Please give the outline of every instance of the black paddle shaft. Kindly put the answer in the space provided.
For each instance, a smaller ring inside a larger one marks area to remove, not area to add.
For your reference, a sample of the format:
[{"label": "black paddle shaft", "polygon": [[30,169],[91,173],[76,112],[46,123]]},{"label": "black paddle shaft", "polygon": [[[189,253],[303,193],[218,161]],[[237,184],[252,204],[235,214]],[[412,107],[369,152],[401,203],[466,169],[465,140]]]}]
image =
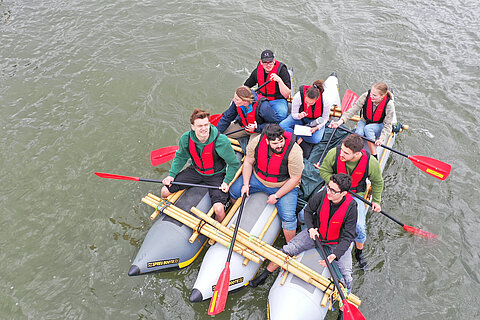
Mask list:
[{"label": "black paddle shaft", "polygon": [[[355,197],[359,199],[363,202],[371,207],[372,207],[372,203],[368,201],[362,197],[353,192],[349,190],[348,192]],[[379,212],[381,213],[392,220],[398,224],[403,227],[404,225],[403,223],[386,213],[382,210]]]},{"label": "black paddle shaft", "polygon": [[[197,187],[214,189],[219,189],[219,186],[204,185],[198,184],[189,183],[179,182],[172,181],[171,184],[184,185],[182,186]],[[139,178],[139,181],[147,182],[162,183],[162,180],[147,179]]]},{"label": "black paddle shaft", "polygon": [[235,229],[233,234],[232,239],[228,253],[227,259],[227,263],[230,262],[231,257],[233,252],[233,249],[238,231],[239,226],[241,217],[243,212],[244,204],[246,199],[246,195],[243,195],[243,196],[239,211],[235,226]]}]

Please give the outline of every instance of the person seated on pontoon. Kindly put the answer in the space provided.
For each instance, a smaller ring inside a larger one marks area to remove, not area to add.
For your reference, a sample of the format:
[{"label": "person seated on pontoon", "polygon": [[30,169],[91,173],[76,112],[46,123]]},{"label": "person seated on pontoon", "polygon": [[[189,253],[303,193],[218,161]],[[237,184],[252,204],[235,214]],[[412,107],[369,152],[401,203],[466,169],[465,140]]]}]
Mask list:
[{"label": "person seated on pontoon", "polygon": [[230,193],[233,199],[258,192],[265,192],[268,196],[267,203],[276,205],[280,217],[282,221],[282,226],[286,241],[290,241],[295,235],[297,226],[296,207],[298,194],[298,190],[297,186],[300,181],[304,167],[302,150],[299,145],[295,142],[295,135],[285,131],[277,124],[268,124],[265,128],[261,135],[250,139],[247,149],[242,171],[242,175],[235,181],[230,190]]},{"label": "person seated on pontoon", "polygon": [[[211,185],[220,187],[217,189],[208,189],[211,202],[215,212],[215,220],[222,221],[225,216],[225,205],[229,198],[229,184],[233,179],[240,166],[240,162],[237,158],[229,140],[225,135],[219,133],[217,129],[209,122],[210,114],[196,107],[190,117],[191,126],[191,130],[182,135],[179,142],[179,148],[172,163],[169,175],[161,181],[164,185],[161,191],[161,196],[164,198],[177,191],[187,188],[186,186],[172,184],[172,182],[179,182]],[[182,171],[181,170],[189,159],[191,159],[191,165]]]},{"label": "person seated on pontoon", "polygon": [[382,145],[392,131],[392,124],[395,113],[393,94],[388,90],[388,86],[383,82],[378,82],[372,86],[370,90],[361,95],[352,108],[345,112],[337,122],[332,122],[330,125],[331,128],[336,128],[347,121],[356,113],[361,110],[361,119],[358,121],[355,133],[359,134],[376,142],[374,143],[368,142],[371,155],[377,158],[377,153],[376,146]]},{"label": "person seated on pontoon", "polygon": [[251,88],[257,84],[260,88],[267,81],[271,80],[266,86],[260,89],[259,94],[268,98],[280,121],[284,119],[288,116],[288,104],[286,99],[288,99],[291,93],[291,79],[286,64],[276,60],[272,51],[270,50],[264,50],[261,54],[260,60],[257,66],[253,71],[245,82],[244,85]]},{"label": "person seated on pontoon", "polygon": [[324,89],[324,80],[316,80],[312,86],[302,85],[297,93],[293,97],[291,114],[279,124],[280,126],[288,132],[294,133],[295,125],[309,126],[311,135],[297,135],[300,139],[312,144],[317,144],[322,140],[326,124],[329,118],[330,111],[328,106],[324,105],[323,102],[322,96]]},{"label": "person seated on pontoon", "polygon": [[280,119],[274,111],[269,103],[268,99],[258,94],[247,86],[242,86],[237,88],[230,106],[223,114],[217,125],[218,132],[226,134],[243,128],[246,130],[231,134],[228,135],[233,138],[239,138],[250,135],[260,134],[264,128],[269,123],[279,123]]}]

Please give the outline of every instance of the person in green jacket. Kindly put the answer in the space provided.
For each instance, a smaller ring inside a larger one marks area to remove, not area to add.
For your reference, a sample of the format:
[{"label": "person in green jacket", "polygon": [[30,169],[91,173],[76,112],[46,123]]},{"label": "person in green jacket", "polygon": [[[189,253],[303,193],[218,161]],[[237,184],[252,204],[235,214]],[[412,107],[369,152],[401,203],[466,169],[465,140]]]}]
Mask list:
[{"label": "person in green jacket", "polygon": [[[161,191],[161,196],[165,198],[169,195],[179,190],[185,189],[187,186],[180,186],[171,182],[179,182],[212,185],[220,187],[217,189],[209,189],[209,196],[215,212],[215,217],[218,221],[222,221],[225,216],[225,205],[229,198],[229,184],[234,178],[240,164],[228,138],[217,130],[209,121],[210,114],[200,109],[195,108],[190,118],[191,126],[191,130],[182,135],[179,142],[179,148],[172,163],[169,175],[161,181],[164,185]],[[189,159],[191,160],[191,165],[181,171]]]},{"label": "person in green jacket", "polygon": [[[372,188],[372,210],[376,212],[381,212],[381,207],[380,203],[384,185],[384,183],[379,164],[376,158],[363,149],[364,143],[360,135],[356,134],[351,134],[342,141],[342,145],[331,149],[327,154],[320,167],[320,175],[326,181],[330,181],[331,174],[340,173],[346,173],[352,177],[352,186],[351,190],[363,198],[367,190],[366,178],[370,180]],[[367,263],[363,255],[363,249],[366,238],[366,216],[367,210],[363,202],[359,198],[353,197],[357,203],[358,213],[356,230],[357,236],[355,239],[356,245],[355,256],[359,266],[362,270],[366,267]]]}]

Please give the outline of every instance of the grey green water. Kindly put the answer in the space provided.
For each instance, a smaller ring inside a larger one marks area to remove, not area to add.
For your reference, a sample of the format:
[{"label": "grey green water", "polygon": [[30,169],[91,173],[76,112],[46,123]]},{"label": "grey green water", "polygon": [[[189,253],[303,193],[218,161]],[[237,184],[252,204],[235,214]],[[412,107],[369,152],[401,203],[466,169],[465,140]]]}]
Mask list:
[{"label": "grey green water", "polygon": [[[194,106],[220,113],[227,107],[234,91],[248,76],[263,49],[273,49],[278,59],[294,67],[296,87],[337,71],[342,95],[348,88],[360,94],[376,81],[385,81],[395,88],[398,118],[411,129],[399,136],[396,148],[412,155],[425,155],[453,164],[452,174],[444,183],[424,174],[405,158],[392,155],[385,175],[384,210],[403,222],[439,235],[435,242],[412,237],[393,222],[375,213],[369,217],[367,252],[370,268],[366,273],[354,269],[354,291],[363,301],[361,311],[369,319],[480,319],[480,266],[479,143],[480,13],[476,0],[289,1],[107,1],[34,1],[0,0],[0,188],[0,319],[207,319],[208,302],[192,304],[187,300],[200,265],[200,258],[191,267],[175,272],[128,278],[127,270],[151,224],[150,209],[139,200],[148,192],[159,192],[160,185],[100,179],[92,174],[99,171],[157,179],[165,177],[169,166],[151,167],[148,154],[154,149],[175,144],[188,125],[187,120]],[[217,319],[266,319],[267,286],[230,295],[225,312]]]}]

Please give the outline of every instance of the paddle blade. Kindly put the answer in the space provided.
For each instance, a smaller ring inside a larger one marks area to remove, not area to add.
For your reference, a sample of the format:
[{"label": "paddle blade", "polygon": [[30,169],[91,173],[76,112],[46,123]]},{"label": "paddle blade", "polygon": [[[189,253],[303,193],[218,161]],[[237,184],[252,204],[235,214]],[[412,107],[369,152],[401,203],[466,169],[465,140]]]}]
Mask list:
[{"label": "paddle blade", "polygon": [[363,315],[358,308],[353,305],[346,299],[344,299],[343,302],[343,319],[346,320],[364,320],[366,319]]},{"label": "paddle blade", "polygon": [[102,178],[113,179],[126,180],[139,181],[139,177],[134,177],[117,175],[113,174],[103,173],[95,172],[95,176],[96,175]]},{"label": "paddle blade", "polygon": [[226,262],[225,267],[220,276],[215,287],[208,311],[208,315],[215,315],[222,312],[225,307],[227,298],[230,279],[230,262]]},{"label": "paddle blade", "polygon": [[210,123],[215,126],[217,126],[219,122],[222,117],[223,114],[215,114],[210,116]]},{"label": "paddle blade", "polygon": [[414,235],[427,239],[437,238],[438,236],[429,232],[413,227],[412,226],[404,225],[403,228],[406,231]]},{"label": "paddle blade", "polygon": [[441,180],[445,180],[448,176],[451,170],[451,166],[448,164],[439,160],[423,156],[414,155],[416,156],[408,156],[408,157],[416,167],[430,175],[436,178]]},{"label": "paddle blade", "polygon": [[152,151],[150,156],[151,158],[151,162],[152,166],[157,166],[161,164],[165,163],[175,158],[176,151],[180,148],[177,146],[169,146]]},{"label": "paddle blade", "polygon": [[354,92],[349,89],[346,91],[341,103],[341,110],[342,114],[346,112],[348,110],[354,105],[358,98],[358,95]]}]

